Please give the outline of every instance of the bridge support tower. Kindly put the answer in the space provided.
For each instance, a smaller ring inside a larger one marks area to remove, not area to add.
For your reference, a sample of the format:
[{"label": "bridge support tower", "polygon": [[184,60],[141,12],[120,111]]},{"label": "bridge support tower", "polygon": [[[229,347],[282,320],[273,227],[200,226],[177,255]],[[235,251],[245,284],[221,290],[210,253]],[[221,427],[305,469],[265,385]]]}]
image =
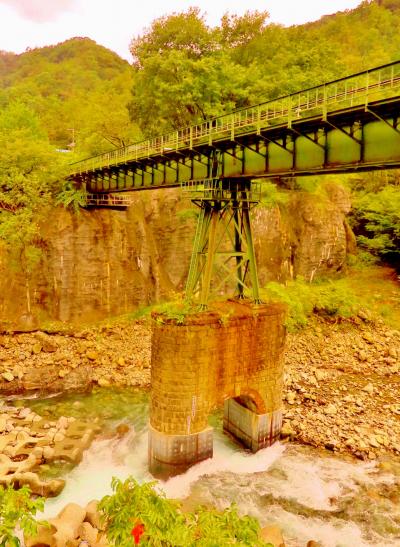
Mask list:
[{"label": "bridge support tower", "polygon": [[209,179],[211,180],[196,181],[185,184],[183,188],[190,195],[192,202],[200,208],[186,288],[186,299],[191,302],[197,302],[201,310],[207,309],[211,289],[215,298],[225,293],[225,287],[229,281],[234,283],[236,288],[234,296],[240,300],[250,296],[255,304],[261,303],[259,289],[255,254],[250,219],[250,210],[259,202],[260,184],[251,183],[249,179]]},{"label": "bridge support tower", "polygon": [[[152,387],[149,441],[149,467],[153,475],[163,478],[183,472],[193,464],[211,457],[213,453],[213,430],[208,424],[209,414],[219,405],[224,405],[224,430],[254,452],[272,444],[279,438],[282,420],[281,411],[283,376],[282,360],[285,331],[283,324],[284,312],[283,306],[262,304],[260,299],[256,264],[250,219],[250,209],[258,203],[258,190],[246,179],[216,179],[188,183],[184,188],[200,209],[186,289],[186,300],[197,312],[188,314],[180,323],[164,314],[155,317],[152,344]],[[229,280],[235,284],[235,298],[228,301],[218,301],[218,297],[224,294]]]}]

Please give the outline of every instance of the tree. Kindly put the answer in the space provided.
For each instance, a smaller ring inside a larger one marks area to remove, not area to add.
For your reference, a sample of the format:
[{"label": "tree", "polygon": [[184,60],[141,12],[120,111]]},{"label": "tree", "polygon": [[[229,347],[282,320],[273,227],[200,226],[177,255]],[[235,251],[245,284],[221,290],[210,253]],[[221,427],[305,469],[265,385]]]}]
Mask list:
[{"label": "tree", "polygon": [[215,49],[216,45],[213,39],[213,34],[206,24],[204,18],[200,13],[199,8],[191,7],[185,12],[178,14],[176,13],[156,19],[143,35],[133,39],[130,45],[130,50],[134,59],[134,66],[138,68],[143,68],[145,61],[155,55],[159,56],[167,54],[172,50],[183,52],[187,58],[195,59]]},{"label": "tree", "polygon": [[261,12],[257,11],[246,11],[244,15],[242,16],[233,15],[228,13],[223,16],[221,20],[221,35],[220,39],[223,46],[231,48],[241,48],[262,34],[265,28],[267,19],[269,18],[269,13],[266,11]]},{"label": "tree", "polygon": [[133,92],[133,98],[129,106],[132,119],[138,123],[144,134],[151,136],[163,132],[175,130],[181,127],[201,122],[211,117],[217,116],[239,107],[249,105],[253,100],[251,94],[252,83],[258,76],[256,66],[245,67],[235,64],[225,52],[221,51],[195,59],[188,57],[184,51],[172,50],[161,56],[153,56],[147,59],[142,70],[138,72]]},{"label": "tree", "polygon": [[45,133],[40,126],[37,117],[21,103],[13,103],[0,113],[0,244],[9,257],[12,266],[23,273],[26,283],[27,312],[31,311],[30,283],[32,274],[41,257],[43,242],[40,235],[39,223],[44,217],[53,195],[63,174],[62,159],[49,144]]},{"label": "tree", "polygon": [[377,192],[360,192],[356,197],[354,201],[353,224],[359,245],[381,259],[391,263],[400,271],[400,185],[387,185]]},{"label": "tree", "polygon": [[259,538],[260,526],[257,520],[248,516],[240,517],[234,505],[222,512],[200,507],[195,513],[182,512],[179,501],[165,499],[165,495],[156,492],[154,483],[145,483],[140,485],[133,477],[129,477],[123,482],[116,478],[112,480],[113,494],[102,499],[99,504],[99,509],[105,521],[107,537],[112,544],[121,547],[127,547],[132,545],[132,535],[136,544],[141,544],[156,547],[213,547],[217,545],[221,547],[227,547],[233,544],[244,547],[273,547]]},{"label": "tree", "polygon": [[[39,511],[43,511],[45,499],[43,498],[31,499],[31,493],[28,487],[24,486],[18,490],[14,490],[12,486],[5,488],[0,485],[0,547],[18,547],[21,545],[20,540],[16,535],[21,531],[28,537],[34,536],[37,532],[37,523],[33,516]],[[47,522],[40,523],[47,526]]]}]

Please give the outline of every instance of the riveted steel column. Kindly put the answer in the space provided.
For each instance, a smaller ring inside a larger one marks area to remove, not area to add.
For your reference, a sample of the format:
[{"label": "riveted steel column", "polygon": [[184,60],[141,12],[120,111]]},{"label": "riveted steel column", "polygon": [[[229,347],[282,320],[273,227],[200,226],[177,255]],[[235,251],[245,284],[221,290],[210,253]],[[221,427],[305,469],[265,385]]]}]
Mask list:
[{"label": "riveted steel column", "polygon": [[214,206],[211,210],[211,219],[209,231],[207,252],[203,282],[201,287],[200,302],[200,308],[203,309],[207,308],[208,300],[210,289],[211,279],[215,255],[216,249],[216,239],[217,227],[219,214],[219,210]]},{"label": "riveted steel column", "polygon": [[244,202],[242,206],[243,210],[243,224],[246,236],[247,244],[247,249],[249,264],[250,273],[252,285],[253,298],[256,305],[261,303],[259,292],[259,287],[257,270],[255,253],[252,234],[249,211],[248,203]]}]

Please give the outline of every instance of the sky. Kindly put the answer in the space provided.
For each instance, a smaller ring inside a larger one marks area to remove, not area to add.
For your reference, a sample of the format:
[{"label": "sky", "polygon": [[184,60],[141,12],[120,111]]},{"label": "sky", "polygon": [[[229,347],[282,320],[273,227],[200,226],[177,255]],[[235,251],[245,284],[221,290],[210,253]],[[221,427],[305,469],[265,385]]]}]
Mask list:
[{"label": "sky", "polygon": [[167,0],[0,0],[0,50],[22,53],[26,49],[55,44],[75,36],[86,36],[116,52],[122,57],[130,61],[129,44],[132,38],[142,33],[143,29],[149,26],[153,19],[170,13],[183,11],[192,6],[198,6],[205,15],[209,25],[217,25],[222,15],[227,12],[240,15],[249,10],[269,11],[270,21],[288,26],[318,19],[323,15],[356,7],[362,0]]}]

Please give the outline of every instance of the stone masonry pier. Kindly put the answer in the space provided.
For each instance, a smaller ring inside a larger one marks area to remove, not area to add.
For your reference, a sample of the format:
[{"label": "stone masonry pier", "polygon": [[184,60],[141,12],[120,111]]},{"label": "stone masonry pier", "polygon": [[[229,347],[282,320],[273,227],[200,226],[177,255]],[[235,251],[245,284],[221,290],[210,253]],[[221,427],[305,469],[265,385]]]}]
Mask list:
[{"label": "stone masonry pier", "polygon": [[149,467],[154,476],[165,477],[180,473],[195,463],[211,457],[213,453],[213,433],[208,424],[208,416],[216,407],[224,405],[224,430],[239,440],[254,452],[272,444],[279,438],[282,419],[281,414],[283,375],[283,352],[285,333],[283,324],[285,309],[279,304],[253,306],[249,304],[228,301],[212,305],[209,311],[186,316],[182,325],[164,315],[156,315],[152,340],[152,380],[149,444]]}]

